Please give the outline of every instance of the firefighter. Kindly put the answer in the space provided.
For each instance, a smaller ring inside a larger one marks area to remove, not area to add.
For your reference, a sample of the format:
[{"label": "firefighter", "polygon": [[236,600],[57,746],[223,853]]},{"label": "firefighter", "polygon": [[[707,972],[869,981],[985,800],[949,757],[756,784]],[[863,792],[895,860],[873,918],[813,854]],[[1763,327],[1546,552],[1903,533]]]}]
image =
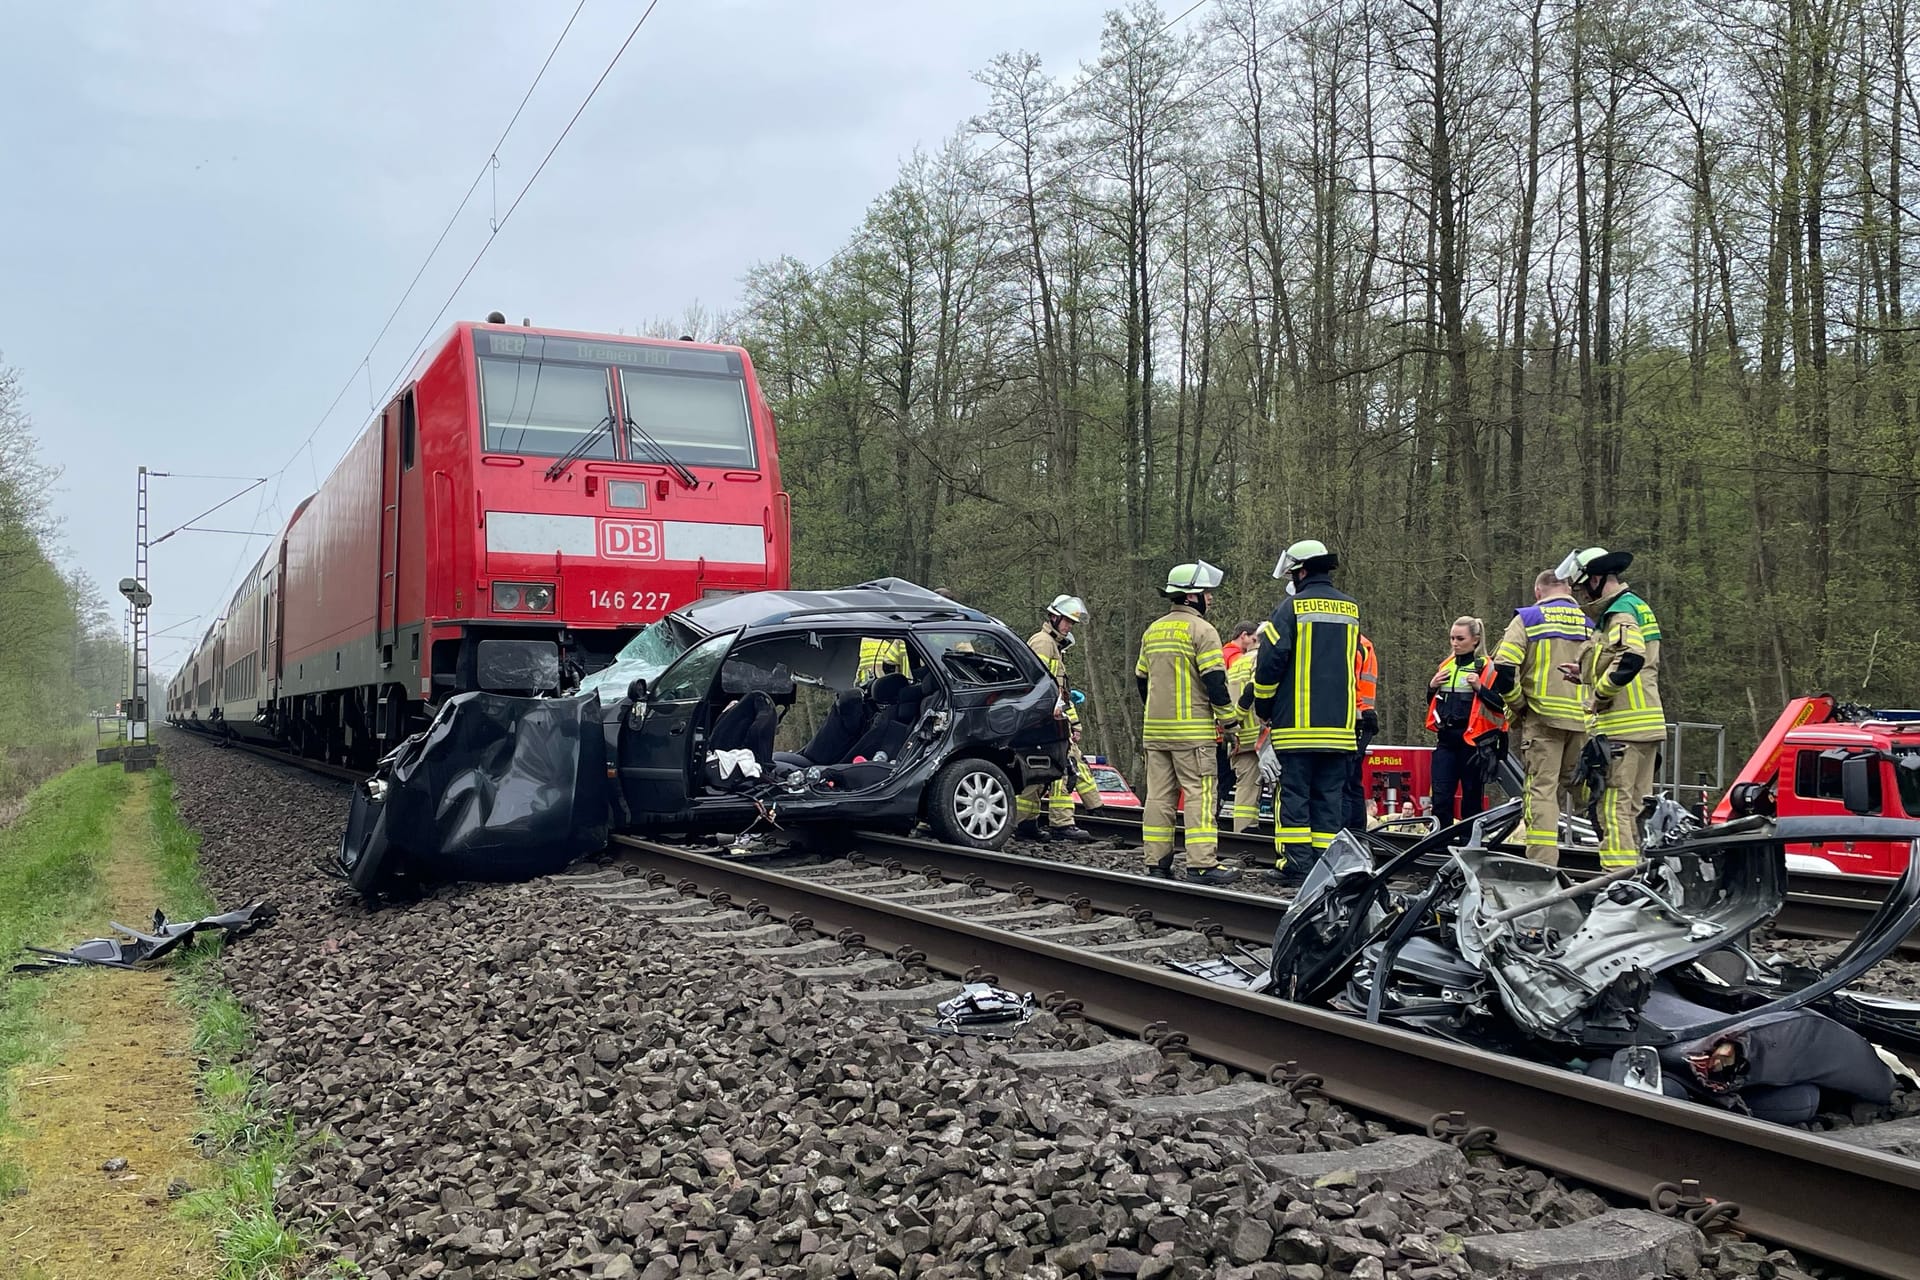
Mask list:
[{"label": "firefighter", "polygon": [[1633,554],[1592,547],[1569,554],[1556,572],[1572,584],[1585,614],[1595,622],[1596,630],[1575,673],[1588,689],[1592,733],[1605,744],[1611,761],[1600,807],[1601,829],[1600,859],[1603,869],[1630,867],[1640,860],[1636,820],[1641,804],[1654,790],[1657,755],[1666,738],[1666,724],[1657,681],[1662,633],[1652,609],[1619,578],[1632,563]]},{"label": "firefighter", "polygon": [[[1070,726],[1069,772],[1075,784],[1071,789],[1064,778],[1050,784],[1035,784],[1023,790],[1017,799],[1018,822],[1014,835],[1028,839],[1088,842],[1096,838],[1074,822],[1073,796],[1076,789],[1090,808],[1101,804],[1096,785],[1078,747],[1081,731],[1077,707],[1063,658],[1074,642],[1073,627],[1086,622],[1090,615],[1083,601],[1077,596],[1060,594],[1047,606],[1043,626],[1027,642],[1054,680]],[[1043,831],[1039,822],[1043,794],[1048,797],[1048,828]]]},{"label": "firefighter", "polygon": [[[1232,805],[1239,793],[1233,757],[1236,751],[1234,727],[1230,726],[1223,731],[1216,749],[1216,770],[1222,806]],[[1257,622],[1244,620],[1236,624],[1222,646],[1223,663],[1230,674],[1241,654],[1257,645]],[[1234,695],[1237,699],[1239,691],[1235,688]]]},{"label": "firefighter", "polygon": [[1496,675],[1481,648],[1485,628],[1479,617],[1461,616],[1451,625],[1449,640],[1452,650],[1432,678],[1426,727],[1437,734],[1432,769],[1432,807],[1440,829],[1476,815],[1483,810],[1486,773],[1481,746],[1493,747],[1488,735],[1505,730],[1505,720],[1492,686]]},{"label": "firefighter", "polygon": [[1249,830],[1258,823],[1263,780],[1260,770],[1260,743],[1264,729],[1250,708],[1242,705],[1253,682],[1257,660],[1257,649],[1250,644],[1237,654],[1227,668],[1229,692],[1238,713],[1237,719],[1228,725],[1224,734],[1223,745],[1228,753],[1233,786],[1230,811],[1232,830],[1237,833]]},{"label": "firefighter", "polygon": [[1568,673],[1576,670],[1594,627],[1571,596],[1569,583],[1553,569],[1538,573],[1534,586],[1535,604],[1517,610],[1493,656],[1496,668],[1495,693],[1502,697],[1520,743],[1526,778],[1524,818],[1527,859],[1558,866],[1560,795],[1570,790],[1586,737],[1586,714],[1579,685]]},{"label": "firefighter", "polygon": [[1289,546],[1275,567],[1274,577],[1287,580],[1287,595],[1262,627],[1250,702],[1258,718],[1270,726],[1270,746],[1280,762],[1280,802],[1275,828],[1276,865],[1266,878],[1283,883],[1299,883],[1345,823],[1345,796],[1350,760],[1357,746],[1356,666],[1359,630],[1358,603],[1331,585],[1338,558],[1319,540],[1301,540]]},{"label": "firefighter", "polygon": [[1369,826],[1364,785],[1365,763],[1370,746],[1378,732],[1377,701],[1378,671],[1377,653],[1369,636],[1358,634],[1355,664],[1356,748],[1349,766],[1345,795],[1344,828],[1357,832],[1364,832]]},{"label": "firefighter", "polygon": [[1143,740],[1148,788],[1141,817],[1148,873],[1172,877],[1175,798],[1185,793],[1187,879],[1213,885],[1236,882],[1239,872],[1217,865],[1217,783],[1213,756],[1219,727],[1235,721],[1217,630],[1203,616],[1223,575],[1219,569],[1202,560],[1173,567],[1162,590],[1171,603],[1168,613],[1148,626],[1143,635],[1135,673],[1144,708]]},{"label": "firefighter", "polygon": [[868,685],[883,675],[897,672],[909,675],[905,640],[866,637],[861,640],[855,677],[857,684]]}]

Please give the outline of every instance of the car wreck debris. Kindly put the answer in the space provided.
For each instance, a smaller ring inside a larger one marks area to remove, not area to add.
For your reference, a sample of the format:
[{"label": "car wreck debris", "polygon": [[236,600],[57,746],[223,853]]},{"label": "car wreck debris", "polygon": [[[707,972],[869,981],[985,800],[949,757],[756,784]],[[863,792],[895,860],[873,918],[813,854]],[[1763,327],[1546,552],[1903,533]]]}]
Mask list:
[{"label": "car wreck debris", "polygon": [[1886,1106],[1897,1083],[1879,1048],[1920,1051],[1920,1003],[1848,990],[1920,923],[1920,874],[1911,865],[1849,947],[1821,969],[1759,955],[1751,936],[1782,910],[1786,897],[1785,846],[1811,841],[1920,840],[1920,822],[1872,816],[1775,819],[1757,816],[1706,829],[1676,804],[1663,800],[1648,814],[1640,864],[1585,880],[1498,849],[1520,818],[1516,801],[1402,848],[1342,833],[1304,884],[1279,927],[1264,971],[1242,958],[1178,966],[1199,976],[1642,1089],[1787,1123],[1810,1121],[1826,1098]]},{"label": "car wreck debris", "polygon": [[968,982],[959,994],[941,1002],[937,1007],[938,1019],[934,1029],[948,1035],[1010,1035],[1033,1017],[1036,1007],[1032,993],[1018,994],[985,982]]},{"label": "car wreck debris", "polygon": [[240,909],[185,922],[169,922],[162,911],[156,910],[149,931],[140,931],[110,920],[110,927],[124,937],[93,938],[63,951],[28,944],[24,949],[44,959],[15,963],[14,972],[44,972],[66,967],[89,966],[129,969],[154,964],[190,947],[198,934],[212,932],[228,939],[239,936],[273,919],[277,911],[269,904],[256,902]]}]

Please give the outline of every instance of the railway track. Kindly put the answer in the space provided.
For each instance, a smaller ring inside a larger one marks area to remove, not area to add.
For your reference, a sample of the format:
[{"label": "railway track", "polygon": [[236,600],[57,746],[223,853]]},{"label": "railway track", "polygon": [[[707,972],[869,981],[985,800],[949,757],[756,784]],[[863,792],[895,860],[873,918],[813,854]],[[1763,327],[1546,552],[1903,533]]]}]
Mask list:
[{"label": "railway track", "polygon": [[[1787,900],[1774,922],[1775,933],[1789,937],[1833,941],[1851,941],[1882,904],[1885,886],[1873,880],[1813,876],[1789,872]],[[1222,856],[1256,866],[1270,866],[1273,855],[1271,831],[1235,834],[1222,829],[1219,836]],[[1137,844],[1140,838],[1138,820],[1098,814],[1079,814],[1075,820],[1091,832]],[[1599,875],[1599,868],[1592,851],[1575,848],[1562,849],[1562,868],[1575,878]],[[1903,940],[1895,953],[1905,959],[1920,960],[1920,929]]]},{"label": "railway track", "polygon": [[339,781],[351,783],[360,781],[368,776],[369,771],[317,761],[302,756],[238,738],[214,735],[204,730],[177,724],[168,726],[176,730],[194,734],[198,737],[227,749],[237,750],[307,772]]},{"label": "railway track", "polygon": [[[1658,1199],[1657,1187],[1695,1182],[1704,1196],[1738,1205],[1738,1226],[1754,1235],[1873,1275],[1920,1276],[1920,1237],[1893,1229],[1920,1196],[1920,1165],[1816,1135],[1603,1084],[1593,1080],[1210,983],[1092,946],[1016,929],[979,914],[954,914],[953,895],[930,893],[934,881],[1004,898],[1009,912],[1041,898],[1071,907],[1074,916],[1201,939],[1255,940],[1282,906],[1277,900],[1054,862],[962,850],[904,838],[860,835],[859,848],[875,874],[859,884],[825,883],[792,867],[722,857],[625,835],[613,840],[620,858],[689,892],[763,905],[775,917],[880,950],[923,955],[928,967],[953,976],[989,971],[1005,984],[1073,999],[1089,1019],[1130,1036],[1160,1022],[1202,1057],[1286,1084],[1315,1089],[1338,1102],[1424,1131],[1438,1119],[1491,1128],[1493,1147],[1515,1160],[1637,1200]],[[919,881],[906,871],[910,861],[924,864]]]}]

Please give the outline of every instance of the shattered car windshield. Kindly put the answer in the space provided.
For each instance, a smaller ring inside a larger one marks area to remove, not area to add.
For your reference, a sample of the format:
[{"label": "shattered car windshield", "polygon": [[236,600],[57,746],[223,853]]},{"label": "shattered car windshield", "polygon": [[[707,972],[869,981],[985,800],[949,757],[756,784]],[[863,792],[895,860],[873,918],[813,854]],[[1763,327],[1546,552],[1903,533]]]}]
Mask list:
[{"label": "shattered car windshield", "polygon": [[653,681],[699,640],[699,636],[671,618],[663,618],[646,626],[620,650],[612,664],[582,680],[579,693],[609,688],[614,695],[622,692],[637,677]]}]

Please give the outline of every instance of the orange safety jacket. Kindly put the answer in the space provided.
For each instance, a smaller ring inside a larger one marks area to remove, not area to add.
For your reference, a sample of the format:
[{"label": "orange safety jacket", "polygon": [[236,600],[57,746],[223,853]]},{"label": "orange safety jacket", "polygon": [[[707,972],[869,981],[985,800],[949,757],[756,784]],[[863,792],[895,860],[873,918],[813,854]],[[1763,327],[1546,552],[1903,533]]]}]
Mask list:
[{"label": "orange safety jacket", "polygon": [[[1483,656],[1479,658],[1473,683],[1475,689],[1463,738],[1466,745],[1474,745],[1489,732],[1504,732],[1509,725],[1504,709],[1496,710],[1489,705],[1488,698],[1492,696],[1497,670],[1494,664]],[[1426,725],[1428,731],[1440,731],[1439,704],[1448,687],[1444,685],[1430,696]],[[1451,655],[1438,666],[1436,675],[1446,677],[1450,669],[1458,666]]]},{"label": "orange safety jacket", "polygon": [[1355,659],[1356,683],[1356,711],[1362,713],[1375,710],[1379,667],[1375,647],[1367,635],[1361,634],[1358,638]]}]

